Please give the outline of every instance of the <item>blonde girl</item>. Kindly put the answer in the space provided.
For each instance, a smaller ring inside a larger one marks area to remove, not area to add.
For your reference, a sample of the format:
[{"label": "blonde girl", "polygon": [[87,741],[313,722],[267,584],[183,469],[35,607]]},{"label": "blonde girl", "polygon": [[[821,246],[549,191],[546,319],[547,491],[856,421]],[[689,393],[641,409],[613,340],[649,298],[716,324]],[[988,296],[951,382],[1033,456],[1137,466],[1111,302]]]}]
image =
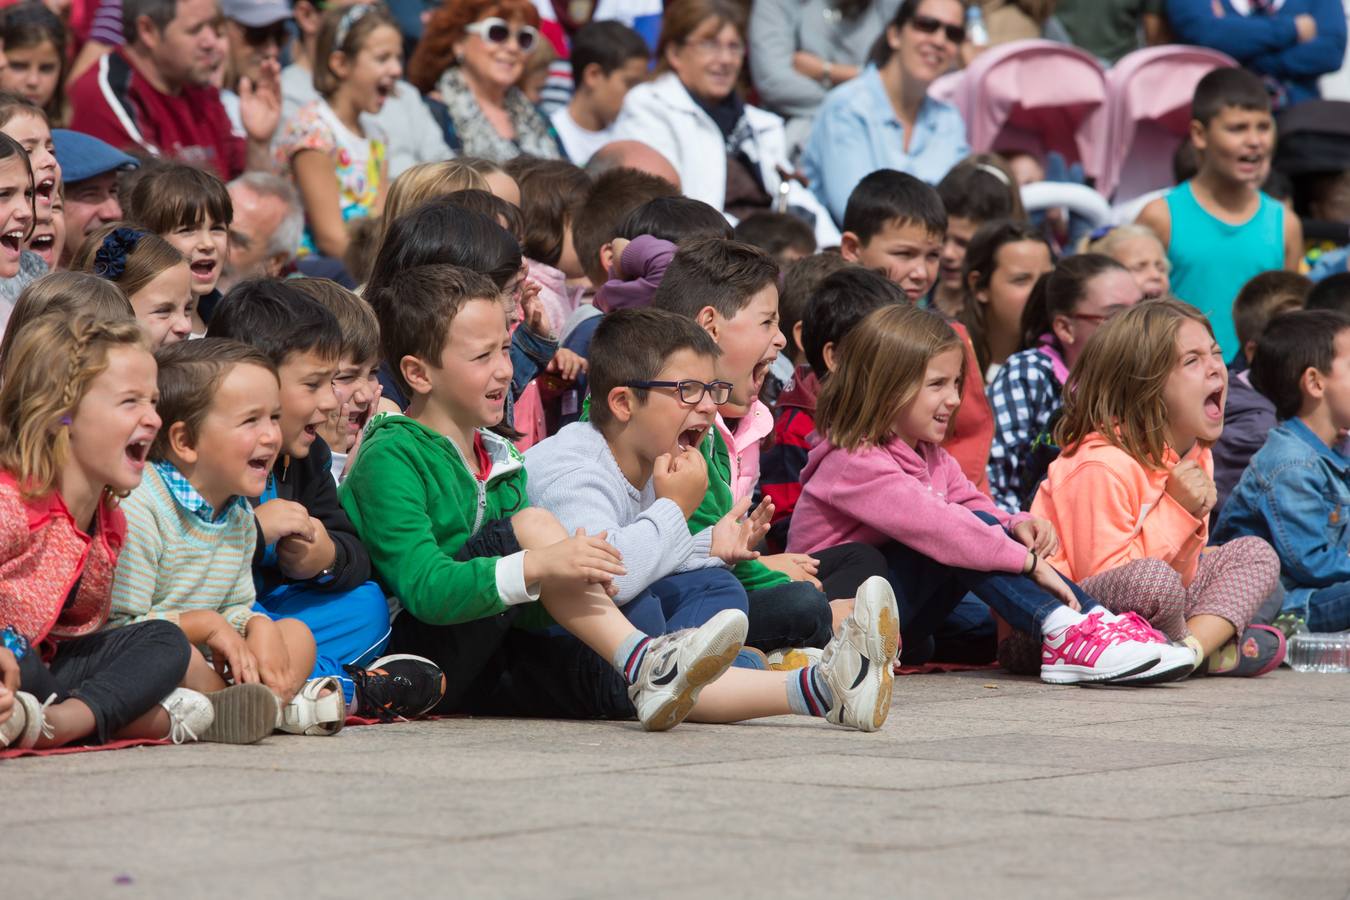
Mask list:
[{"label": "blonde girl", "polygon": [[402,39],[394,22],[382,6],[362,3],[327,10],[320,24],[314,68],[314,85],[320,97],[302,107],[283,127],[275,145],[277,166],[294,177],[305,209],[307,227],[300,248],[300,254],[319,254],[342,260],[351,242],[346,223],[352,219],[381,214],[387,185],[387,141],[372,119],[395,89],[402,72]]},{"label": "blonde girl", "polygon": [[1118,226],[1110,229],[1096,239],[1088,242],[1086,248],[1087,252],[1104,254],[1114,259],[1127,269],[1135,279],[1145,299],[1156,299],[1166,297],[1170,294],[1170,265],[1164,246],[1152,228],[1137,223]]},{"label": "blonde girl", "polygon": [[187,259],[164,239],[155,234],[120,223],[113,223],[95,231],[85,242],[72,260],[72,270],[91,273],[118,286],[129,300],[137,320],[141,323],[155,348],[187,339],[191,335],[196,299],[191,287],[191,272]]},{"label": "blonde girl", "polygon": [[46,275],[29,285],[19,296],[3,338],[0,338],[0,367],[7,356],[17,334],[27,322],[40,316],[55,315],[70,319],[84,313],[102,321],[135,318],[134,310],[120,289],[105,280],[89,273],[64,271]]},{"label": "blonde girl", "polygon": [[274,720],[256,716],[252,732],[240,716],[240,691],[212,696],[176,689],[187,669],[191,648],[173,623],[152,621],[111,632],[101,631],[108,619],[114,570],[127,528],[117,500],[139,485],[148,450],[158,431],[156,365],[143,333],[134,322],[51,315],[31,320],[11,339],[0,388],[0,658],[0,748],[46,749],[85,739],[217,739],[223,734],[254,741],[270,731]]},{"label": "blonde girl", "polygon": [[[789,528],[788,551],[806,553],[855,540],[876,545],[886,557],[899,608],[905,660],[918,663],[931,653],[933,632],[967,592],[973,593],[1016,628],[1040,636],[1042,654],[1041,679],[1054,684],[1174,678],[1179,656],[1157,635],[1127,630],[1088,595],[1060,575],[1045,559],[1058,548],[1054,530],[1044,519],[1001,511],[966,478],[954,458],[941,446],[960,402],[965,357],[960,337],[938,313],[907,306],[886,306],[870,314],[841,344],[839,368],[828,379],[818,401],[816,425],[823,442],[812,449],[801,475],[803,490]],[[1182,651],[1185,673],[1191,670],[1191,653]]]},{"label": "blonde girl", "polygon": [[1211,445],[1222,434],[1228,372],[1208,320],[1194,307],[1176,300],[1146,301],[1115,316],[1094,335],[1074,367],[1065,386],[1063,416],[1055,432],[1062,454],[1051,466],[1032,504],[1032,512],[1053,522],[1061,541],[1049,561],[1117,612],[1136,612],[1173,640],[1184,641],[1210,674],[1259,675],[1274,669],[1284,657],[1284,637],[1271,627],[1250,625],[1253,615],[1276,588],[1280,566],[1274,550],[1260,538],[1245,537],[1208,549],[1209,515],[1216,502]]}]

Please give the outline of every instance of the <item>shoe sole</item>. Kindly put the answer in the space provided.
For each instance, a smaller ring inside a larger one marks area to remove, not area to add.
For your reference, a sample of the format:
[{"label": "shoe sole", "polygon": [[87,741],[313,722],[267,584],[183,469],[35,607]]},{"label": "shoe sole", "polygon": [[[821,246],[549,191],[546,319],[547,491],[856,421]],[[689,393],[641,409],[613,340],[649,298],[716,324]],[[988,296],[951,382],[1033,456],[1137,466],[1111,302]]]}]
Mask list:
[{"label": "shoe sole", "polygon": [[866,646],[861,648],[872,666],[880,673],[881,681],[872,715],[872,731],[879,730],[884,724],[890,711],[894,682],[894,663],[900,648],[900,636],[898,626],[898,609],[893,590],[887,581],[879,576],[873,576],[862,584],[856,594],[853,616],[867,636]]},{"label": "shoe sole", "polygon": [[1154,659],[1120,671],[1103,673],[1091,668],[1074,666],[1058,666],[1051,669],[1042,668],[1040,678],[1045,683],[1059,685],[1086,684],[1114,681],[1147,672],[1158,664],[1158,660]]},{"label": "shoe sole", "polygon": [[1121,677],[1110,683],[1128,686],[1145,686],[1173,682],[1183,680],[1195,671],[1197,667],[1194,663],[1182,663],[1165,668],[1160,664],[1154,668],[1146,670],[1141,674]]},{"label": "shoe sole", "polygon": [[213,706],[214,716],[213,724],[200,736],[199,741],[231,744],[251,744],[260,741],[275,729],[279,713],[279,703],[272,691],[261,684],[234,685],[220,691],[204,694]]},{"label": "shoe sole", "polygon": [[641,722],[644,730],[655,732],[670,730],[682,722],[690,713],[702,688],[718,678],[733,664],[741,649],[746,635],[747,620],[743,614],[725,614],[732,611],[724,611],[705,624],[703,629],[713,624],[719,617],[723,619],[714,632],[708,636],[705,648],[696,661],[687,667],[682,667],[681,684],[676,694]]},{"label": "shoe sole", "polygon": [[[368,671],[378,669],[390,663],[406,660],[414,660],[420,662],[430,662],[426,658],[413,654],[391,654],[379,658],[364,668]],[[416,718],[427,714],[430,710],[435,708],[444,698],[447,687],[447,683],[444,671],[441,672],[439,691],[434,701],[428,705],[414,716],[404,718]]]}]

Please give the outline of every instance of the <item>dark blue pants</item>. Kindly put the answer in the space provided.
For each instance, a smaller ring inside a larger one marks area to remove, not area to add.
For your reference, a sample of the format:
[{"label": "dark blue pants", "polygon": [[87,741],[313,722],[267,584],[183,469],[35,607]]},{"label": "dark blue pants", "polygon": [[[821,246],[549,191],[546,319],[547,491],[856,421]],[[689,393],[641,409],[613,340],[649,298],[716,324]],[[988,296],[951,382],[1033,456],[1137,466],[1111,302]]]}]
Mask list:
[{"label": "dark blue pants", "polygon": [[[927,661],[933,650],[933,636],[967,593],[973,594],[1017,630],[1039,635],[1043,620],[1063,604],[1026,576],[1006,573],[979,571],[946,566],[900,543],[891,543],[882,548],[887,560],[899,610],[902,641],[902,661],[913,666]],[[1074,584],[1068,581],[1085,613],[1099,604]],[[1000,527],[991,519],[981,516],[995,528]]]},{"label": "dark blue pants", "polygon": [[311,677],[336,676],[340,681],[348,704],[353,700],[354,684],[343,668],[344,664],[363,667],[375,660],[385,648],[390,636],[389,609],[384,593],[374,582],[367,582],[345,593],[324,592],[299,584],[283,585],[266,594],[259,593],[255,607],[273,619],[293,618],[306,623],[313,635],[318,649]]}]

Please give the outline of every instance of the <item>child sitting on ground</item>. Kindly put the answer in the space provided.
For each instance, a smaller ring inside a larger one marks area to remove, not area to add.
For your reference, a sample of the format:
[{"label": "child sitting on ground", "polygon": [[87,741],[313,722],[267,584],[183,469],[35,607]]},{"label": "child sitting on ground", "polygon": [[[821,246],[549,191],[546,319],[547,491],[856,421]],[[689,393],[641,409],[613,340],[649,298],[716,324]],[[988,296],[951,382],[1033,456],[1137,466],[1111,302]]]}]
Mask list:
[{"label": "child sitting on ground", "polygon": [[1170,286],[1175,296],[1196,306],[1209,319],[1226,359],[1241,350],[1232,327],[1231,306],[1242,286],[1254,275],[1271,270],[1297,271],[1303,252],[1302,226],[1297,216],[1258,189],[1265,169],[1269,166],[1276,132],[1268,92],[1257,75],[1238,68],[1218,68],[1198,82],[1191,107],[1190,141],[1200,153],[1199,173],[1142,209],[1138,222],[1151,228],[1165,246],[1171,267]]},{"label": "child sitting on ground", "polygon": [[[878,271],[900,287],[912,303],[919,303],[937,283],[940,256],[947,229],[947,216],[935,191],[914,176],[883,168],[864,177],[850,195],[844,218],[840,252],[845,259]],[[959,414],[947,437],[946,449],[956,458],[962,470],[983,491],[987,490],[986,474],[993,424],[973,346],[963,325],[952,323],[967,350],[966,368]]]},{"label": "child sitting on ground", "polygon": [[938,281],[930,297],[931,305],[950,318],[956,318],[963,309],[968,288],[963,272],[967,249],[975,234],[988,222],[1005,219],[1020,219],[1020,204],[1008,173],[992,163],[969,158],[950,170],[936,186],[936,192],[947,214],[946,238],[942,246]]},{"label": "child sitting on ground", "polygon": [[1020,351],[1011,355],[987,388],[994,417],[994,433],[988,468],[990,494],[996,505],[1011,514],[1028,508],[1047,466],[1058,454],[1051,432],[1061,410],[1063,385],[1090,337],[1105,321],[1141,300],[1140,289],[1123,266],[1106,256],[1088,253],[1068,257],[1038,279],[1023,313]]},{"label": "child sitting on ground", "polygon": [[811,226],[797,217],[784,213],[761,211],[750,214],[737,224],[734,230],[735,239],[750,244],[768,252],[782,268],[815,254],[817,249],[815,233]]},{"label": "child sitting on ground", "polygon": [[1032,504],[1032,513],[1050,520],[1059,536],[1059,546],[1048,554],[1050,562],[1116,612],[1134,611],[1174,641],[1184,640],[1194,653],[1193,663],[1213,674],[1255,676],[1275,669],[1284,656],[1284,639],[1277,630],[1248,623],[1277,586],[1280,564],[1269,543],[1249,536],[1206,549],[1209,515],[1217,499],[1210,447],[1222,431],[1227,375],[1222,353],[1205,317],[1195,307],[1171,299],[1139,303],[1106,322],[1085,348],[1064,388],[1064,414],[1055,431],[1062,454],[1049,468]]},{"label": "child sitting on ground", "polygon": [[811,298],[824,280],[835,272],[851,265],[837,253],[817,253],[782,267],[779,307],[780,327],[785,339],[785,346],[772,366],[761,399],[777,411],[779,399],[783,391],[791,388],[799,378],[810,372],[800,336],[801,324]]},{"label": "child sitting on ground", "polygon": [[158,432],[156,366],[140,328],[132,321],[100,321],[89,315],[40,317],[9,333],[0,402],[0,523],[0,748],[46,749],[85,740],[146,739],[256,741],[273,729],[276,705],[267,689],[252,684],[208,696],[177,688],[187,670],[191,649],[183,632],[168,621],[146,621],[114,631],[100,631],[109,619],[114,571],[128,526],[117,501],[140,484],[147,450]]},{"label": "child sitting on ground", "polygon": [[840,366],[823,386],[816,417],[823,442],[813,449],[803,476],[804,488],[789,531],[789,548],[805,551],[852,539],[878,546],[886,557],[899,604],[904,662],[922,662],[932,654],[932,633],[969,591],[1013,625],[1040,637],[1043,681],[1063,684],[1148,678],[1159,668],[1164,642],[1118,630],[1092,598],[1064,579],[1044,560],[1057,546],[1050,523],[1023,513],[1011,516],[995,507],[965,476],[941,444],[959,402],[964,355],[960,338],[938,313],[904,305],[888,305],[872,313],[843,340]]},{"label": "child sitting on ground", "polygon": [[[729,667],[743,644],[747,619],[739,610],[722,610],[695,631],[652,637],[634,627],[613,604],[614,579],[628,574],[615,547],[579,528],[572,538],[548,511],[528,507],[528,488],[522,461],[511,445],[485,429],[500,419],[511,376],[505,311],[494,283],[475,273],[449,266],[423,266],[398,274],[375,300],[386,358],[397,361],[397,376],[413,399],[406,415],[380,415],[369,425],[360,456],[341,489],[343,501],[370,548],[376,571],[403,607],[394,621],[391,649],[426,654],[444,665],[449,685],[438,711],[506,715],[637,718],[647,730],[668,730],[692,713],[711,722],[744,718],[745,708],[730,711],[719,695],[702,702],[698,694]],[[885,598],[874,591],[839,651],[842,676],[868,685],[874,713],[860,727],[881,725],[884,676],[860,677],[864,667],[873,673],[889,648]],[[554,622],[580,641],[566,641],[530,633]],[[787,704],[778,682],[775,713]]]},{"label": "child sitting on ground", "polygon": [[159,618],[177,624],[195,647],[210,649],[211,663],[195,648],[182,685],[197,691],[217,691],[229,684],[262,683],[281,701],[273,726],[302,732],[315,725],[335,734],[346,718],[333,680],[308,682],[316,647],[308,628],[295,618],[275,622],[256,608],[251,562],[257,532],[247,498],[261,494],[282,443],[276,421],[280,404],[275,367],[257,351],[228,341],[184,341],[161,350],[159,357],[159,412],[165,422],[149,449],[150,464],[143,483],[123,503],[129,526],[113,586],[111,628]]},{"label": "child sitting on ground", "polygon": [[959,319],[968,332],[985,383],[991,382],[1008,358],[1021,347],[1023,315],[1036,281],[1054,267],[1050,246],[1040,231],[1029,224],[1005,220],[995,220],[984,225],[971,240],[964,258],[963,276],[965,280],[964,304]]},{"label": "child sitting on ground", "polygon": [[1280,423],[1256,452],[1218,520],[1215,530],[1216,542],[1251,534],[1272,544],[1279,557],[1286,594],[1284,609],[1295,614],[1312,632],[1334,632],[1350,628],[1350,547],[1342,520],[1350,501],[1350,460],[1337,449],[1350,425],[1350,315],[1325,309],[1290,312],[1272,320],[1258,341],[1251,368],[1252,383],[1273,401]]},{"label": "child sitting on ground", "polygon": [[[713,426],[718,400],[728,400],[732,384],[714,380],[718,348],[709,334],[688,319],[660,310],[621,310],[607,316],[596,333],[591,420],[571,425],[525,454],[531,502],[556,514],[565,528],[602,532],[623,557],[627,573],[614,579],[615,601],[630,620],[651,635],[700,626],[724,609],[748,610],[747,594],[726,566],[758,557],[754,549],[767,530],[772,503],[763,504],[747,517],[749,498],[743,498],[715,525],[692,534],[686,521],[699,508],[707,489],[707,465],[697,446]],[[778,712],[823,715],[834,722],[869,731],[881,726],[889,703],[892,653],[881,652],[868,659],[868,677],[856,686],[842,678],[859,676],[855,663],[844,664],[852,638],[891,616],[893,596],[882,577],[862,589],[852,619],[842,626],[826,663],[792,674],[729,673],[704,692],[703,703],[726,702],[728,715],[770,715],[767,702],[777,700]]]},{"label": "child sitting on ground", "polygon": [[1105,233],[1093,240],[1089,240],[1083,252],[1102,254],[1112,258],[1126,268],[1134,278],[1145,299],[1155,299],[1169,296],[1171,288],[1170,277],[1171,265],[1167,258],[1166,249],[1156,234],[1148,227],[1137,223],[1106,228]]},{"label": "child sitting on ground", "polygon": [[1301,309],[1314,284],[1305,277],[1292,272],[1272,271],[1256,276],[1243,287],[1233,305],[1234,328],[1242,349],[1228,363],[1229,388],[1224,411],[1224,430],[1212,448],[1217,501],[1212,515],[1216,520],[1255,452],[1263,446],[1271,429],[1277,425],[1276,409],[1270,399],[1253,387],[1249,366],[1259,340],[1270,321],[1286,312]]},{"label": "child sitting on ground", "polygon": [[158,235],[131,227],[124,223],[115,223],[101,227],[86,240],[71,261],[71,269],[93,274],[112,282],[124,293],[155,348],[187,339],[191,333],[196,300],[190,288],[191,273],[187,260],[179,251]]},{"label": "child sitting on ground", "polygon": [[569,288],[569,283],[585,276],[577,257],[572,237],[572,225],[577,207],[584,201],[591,182],[583,170],[565,161],[518,157],[507,164],[507,172],[517,181],[521,194],[520,208],[524,229],[521,248],[528,270],[527,277],[540,285],[539,298],[547,315],[550,334],[559,335],[579,302],[580,288]]},{"label": "child sitting on ground", "polygon": [[275,619],[294,618],[307,624],[319,648],[311,678],[338,682],[351,712],[364,718],[416,718],[439,700],[442,675],[428,660],[379,658],[389,635],[388,606],[380,587],[371,580],[370,558],[338,500],[328,448],[317,431],[340,406],[333,385],[344,337],[336,318],[319,303],[285,282],[260,279],[238,283],[217,309],[208,336],[228,338],[252,346],[273,362],[281,388],[280,423],[282,445],[262,491],[247,495],[255,507],[257,538],[253,561],[258,609]]},{"label": "child sitting on ground", "polygon": [[101,321],[135,318],[134,311],[122,291],[110,282],[89,273],[62,271],[46,275],[31,284],[20,294],[0,343],[0,366],[7,355],[16,334],[28,322],[39,317],[50,315],[63,317],[70,320],[83,313]]},{"label": "child sitting on ground", "polygon": [[191,289],[196,300],[192,334],[203,335],[221,295],[217,287],[227,255],[229,227],[233,218],[233,205],[224,183],[212,173],[181,163],[163,163],[139,178],[130,192],[126,218],[135,224],[164,238],[187,259],[191,272]]},{"label": "child sitting on ground", "polygon": [[378,321],[370,305],[355,294],[328,279],[303,278],[291,280],[290,285],[318,302],[332,313],[338,323],[342,341],[337,371],[332,382],[340,406],[318,430],[319,436],[331,450],[331,476],[340,483],[358,443],[361,431],[376,411],[381,392],[378,379],[379,363],[379,340]]}]

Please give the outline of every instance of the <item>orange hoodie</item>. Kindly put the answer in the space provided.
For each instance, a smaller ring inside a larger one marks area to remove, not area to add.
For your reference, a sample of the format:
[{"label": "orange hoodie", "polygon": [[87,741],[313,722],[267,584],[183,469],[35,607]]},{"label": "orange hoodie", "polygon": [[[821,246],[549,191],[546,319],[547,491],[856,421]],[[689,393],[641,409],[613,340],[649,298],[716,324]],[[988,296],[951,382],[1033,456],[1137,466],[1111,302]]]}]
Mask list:
[{"label": "orange hoodie", "polygon": [[[1180,574],[1187,586],[1194,578],[1200,553],[1208,539],[1208,522],[1191,515],[1165,491],[1169,471],[1181,460],[1169,447],[1161,470],[1146,467],[1095,432],[1086,437],[1072,456],[1062,456],[1051,464],[1032,504],[1031,514],[1048,519],[1054,526],[1060,539],[1060,550],[1047,560],[1075,583],[1140,558],[1162,559]],[[1211,450],[1197,446],[1187,457],[1196,460],[1212,478],[1213,464]]]}]

